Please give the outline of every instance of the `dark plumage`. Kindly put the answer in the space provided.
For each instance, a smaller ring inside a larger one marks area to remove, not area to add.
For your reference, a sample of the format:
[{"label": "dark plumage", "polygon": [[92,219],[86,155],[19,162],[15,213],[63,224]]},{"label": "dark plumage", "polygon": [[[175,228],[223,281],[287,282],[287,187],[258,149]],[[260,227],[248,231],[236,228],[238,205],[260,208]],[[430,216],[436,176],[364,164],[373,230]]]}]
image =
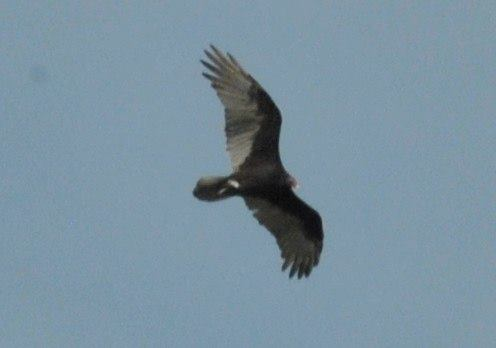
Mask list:
[{"label": "dark plumage", "polygon": [[282,119],[279,110],[266,91],[241,66],[229,53],[225,55],[211,45],[211,51],[204,51],[210,61],[200,60],[209,71],[203,74],[211,83],[225,108],[225,131],[227,139],[227,150],[230,156],[233,173],[225,177],[204,177],[199,180],[193,192],[198,199],[206,201],[215,201],[234,196],[242,197],[256,219],[274,235],[281,250],[281,255],[284,260],[282,271],[291,266],[289,276],[308,277],[312,270],[318,263],[322,248],[323,235],[322,222],[319,214],[294,194],[293,189],[297,185],[295,180],[283,167],[279,153],[279,138]]}]

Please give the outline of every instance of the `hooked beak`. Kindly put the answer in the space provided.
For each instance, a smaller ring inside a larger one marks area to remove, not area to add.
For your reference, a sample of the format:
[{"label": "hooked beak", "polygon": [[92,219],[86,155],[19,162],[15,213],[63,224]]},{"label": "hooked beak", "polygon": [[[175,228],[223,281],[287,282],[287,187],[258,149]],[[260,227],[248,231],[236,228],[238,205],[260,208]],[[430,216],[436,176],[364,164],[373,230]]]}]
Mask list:
[{"label": "hooked beak", "polygon": [[298,181],[292,176],[289,176],[289,183],[291,187],[293,190],[297,190],[299,187]]}]

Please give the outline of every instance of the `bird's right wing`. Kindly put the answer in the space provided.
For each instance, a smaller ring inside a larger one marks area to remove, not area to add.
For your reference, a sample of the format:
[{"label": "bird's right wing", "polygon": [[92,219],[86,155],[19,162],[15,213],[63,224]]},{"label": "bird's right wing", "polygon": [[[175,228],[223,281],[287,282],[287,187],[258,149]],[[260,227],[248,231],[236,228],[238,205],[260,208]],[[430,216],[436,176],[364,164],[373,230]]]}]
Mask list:
[{"label": "bird's right wing", "polygon": [[261,163],[267,163],[280,165],[280,159],[278,146],[281,123],[281,116],[277,107],[270,97],[251,75],[244,71],[238,62],[228,53],[227,57],[212,45],[210,51],[204,50],[210,62],[202,60],[203,65],[211,72],[203,74],[211,83],[225,108],[225,129],[227,140],[227,147],[234,173],[239,171],[242,166],[248,167]]},{"label": "bird's right wing", "polygon": [[291,277],[297,273],[299,279],[303,276],[308,277],[312,270],[312,268],[318,264],[322,249],[323,235],[322,223],[320,215],[303,201],[295,195],[291,189],[280,190],[264,196],[249,196],[243,197],[248,208],[253,211],[254,217],[274,235],[281,251],[281,256],[284,260],[282,268],[283,272],[291,264],[291,269],[289,275]]}]

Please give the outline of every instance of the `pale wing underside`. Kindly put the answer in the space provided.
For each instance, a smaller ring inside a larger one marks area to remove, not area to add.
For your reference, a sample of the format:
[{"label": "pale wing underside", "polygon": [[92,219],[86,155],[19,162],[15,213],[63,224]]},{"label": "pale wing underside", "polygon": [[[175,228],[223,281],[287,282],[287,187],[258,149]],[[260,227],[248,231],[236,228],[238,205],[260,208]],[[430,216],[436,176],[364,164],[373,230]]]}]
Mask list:
[{"label": "pale wing underside", "polygon": [[211,45],[213,53],[205,51],[211,62],[201,61],[213,74],[203,73],[204,76],[212,82],[212,85],[225,108],[225,120],[226,124],[225,129],[227,140],[227,150],[230,156],[232,168],[236,172],[250,154],[252,150],[254,139],[260,128],[263,119],[263,115],[259,114],[257,102],[250,95],[250,90],[258,85],[251,76],[245,72],[239,64],[231,55],[227,54],[227,57]]},{"label": "pale wing underside", "polygon": [[281,251],[281,256],[284,260],[282,268],[283,271],[291,265],[289,277],[291,277],[297,273],[298,278],[309,276],[313,267],[318,265],[322,244],[318,244],[314,241],[309,239],[305,236],[304,225],[301,219],[285,211],[268,201],[260,198],[250,197],[243,197],[249,209],[253,211],[254,217],[274,235]]}]

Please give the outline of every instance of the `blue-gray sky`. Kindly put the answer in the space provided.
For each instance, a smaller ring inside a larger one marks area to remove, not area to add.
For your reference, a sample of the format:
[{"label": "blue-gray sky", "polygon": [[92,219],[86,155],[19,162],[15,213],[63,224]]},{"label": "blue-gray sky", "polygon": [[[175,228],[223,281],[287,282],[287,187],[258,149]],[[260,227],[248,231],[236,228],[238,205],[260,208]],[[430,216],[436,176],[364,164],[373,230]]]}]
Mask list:
[{"label": "blue-gray sky", "polygon": [[[285,2],[179,1],[82,3],[6,0],[0,6],[0,346],[40,346],[297,347],[413,347],[496,346],[496,4],[490,1],[384,2]],[[229,173],[230,167],[224,145],[222,105],[200,74],[202,51],[210,42],[232,53],[270,93],[284,115],[280,152],[288,169],[300,181],[299,195],[321,212],[326,230],[322,260],[309,279],[291,282],[280,270],[281,261],[274,238],[254,221],[239,198],[209,205],[194,199],[190,192],[201,175]]]}]

